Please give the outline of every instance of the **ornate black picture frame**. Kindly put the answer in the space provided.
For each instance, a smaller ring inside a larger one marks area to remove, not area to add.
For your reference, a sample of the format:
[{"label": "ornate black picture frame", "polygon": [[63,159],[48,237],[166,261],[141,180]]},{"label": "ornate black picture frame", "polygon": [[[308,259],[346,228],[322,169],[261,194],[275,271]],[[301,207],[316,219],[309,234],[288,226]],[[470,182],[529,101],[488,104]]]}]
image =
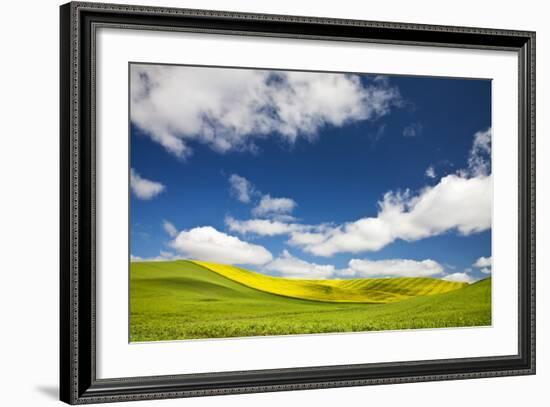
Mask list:
[{"label": "ornate black picture frame", "polygon": [[[288,16],[73,2],[61,6],[60,13],[60,95],[61,145],[60,248],[60,397],[63,402],[77,404],[291,390],[413,382],[535,374],[535,32],[520,31]],[[518,128],[519,162],[518,289],[519,319],[518,354],[510,355],[407,362],[397,362],[208,373],[102,379],[96,377],[96,344],[95,227],[96,217],[95,194],[96,181],[95,174],[95,55],[94,38],[97,27],[114,27],[135,30],[163,30],[255,36],[426,46],[513,51],[519,55],[519,119]]]}]

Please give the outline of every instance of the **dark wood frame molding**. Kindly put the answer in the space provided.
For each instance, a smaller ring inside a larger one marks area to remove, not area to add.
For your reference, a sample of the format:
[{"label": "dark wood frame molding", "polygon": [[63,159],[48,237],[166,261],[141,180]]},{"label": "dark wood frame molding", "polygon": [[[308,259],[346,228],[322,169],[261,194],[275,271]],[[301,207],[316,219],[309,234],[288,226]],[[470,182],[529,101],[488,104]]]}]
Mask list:
[{"label": "dark wood frame molding", "polygon": [[[519,31],[290,16],[74,2],[61,6],[60,73],[61,164],[60,169],[61,196],[60,287],[60,399],[68,403],[75,404],[306,389],[531,374],[535,374],[535,32]],[[519,320],[518,355],[406,362],[329,366],[166,376],[96,379],[95,317],[95,30],[99,27],[114,27],[137,30],[167,30],[238,35],[350,41],[516,51],[519,58],[519,169],[519,265]]]}]

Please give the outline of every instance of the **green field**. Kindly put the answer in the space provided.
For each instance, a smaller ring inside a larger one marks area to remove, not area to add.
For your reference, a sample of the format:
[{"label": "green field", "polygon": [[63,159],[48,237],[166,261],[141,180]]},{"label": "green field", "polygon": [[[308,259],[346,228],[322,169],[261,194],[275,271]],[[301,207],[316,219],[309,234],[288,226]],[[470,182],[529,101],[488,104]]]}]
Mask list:
[{"label": "green field", "polygon": [[130,279],[130,341],[135,342],[188,339],[341,332],[447,327],[484,326],[491,324],[491,278],[469,285],[428,278],[356,279],[350,280],[295,280],[266,276],[230,266],[180,260],[167,262],[131,262]]}]

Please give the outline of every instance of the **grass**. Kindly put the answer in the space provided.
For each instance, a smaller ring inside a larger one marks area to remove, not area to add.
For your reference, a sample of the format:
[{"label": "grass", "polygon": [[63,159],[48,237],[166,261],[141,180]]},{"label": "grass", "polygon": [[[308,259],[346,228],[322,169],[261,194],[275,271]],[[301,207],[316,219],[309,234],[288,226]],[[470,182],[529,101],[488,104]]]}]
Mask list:
[{"label": "grass", "polygon": [[193,261],[197,264],[239,283],[251,288],[273,294],[295,298],[319,301],[361,303],[385,303],[401,301],[413,297],[444,293],[465,287],[468,283],[454,282],[431,278],[386,278],[315,280],[291,279],[270,276],[253,272],[229,265],[204,262],[200,261]]},{"label": "grass", "polygon": [[[130,287],[130,340],[140,342],[149,341],[317,333],[367,331],[426,328],[478,326],[491,325],[491,278],[464,287],[438,294],[426,287],[420,290],[417,296],[410,295],[414,290],[413,279],[406,279],[412,284],[397,284],[392,294],[407,297],[399,301],[393,301],[394,297],[385,303],[359,303],[331,301],[314,301],[276,294],[259,290],[226,276],[190,261],[173,261],[169,262],[139,262],[131,264]],[[380,291],[381,286],[372,286],[374,280],[381,284],[380,279],[338,280],[320,286],[330,288],[334,285],[344,290],[370,285],[371,290],[363,290],[363,295],[372,297],[372,292]],[[303,283],[319,284],[317,280],[291,280],[283,279],[289,284]],[[343,291],[326,289],[326,293],[339,294]],[[307,290],[298,284],[305,292],[310,293],[311,286],[306,284]]]}]

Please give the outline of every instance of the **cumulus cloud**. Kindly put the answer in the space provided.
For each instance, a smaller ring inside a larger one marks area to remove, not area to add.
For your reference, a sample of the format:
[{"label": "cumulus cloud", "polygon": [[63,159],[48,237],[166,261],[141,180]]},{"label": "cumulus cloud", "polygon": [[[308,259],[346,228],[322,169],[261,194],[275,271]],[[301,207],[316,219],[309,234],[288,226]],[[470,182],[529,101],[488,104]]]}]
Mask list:
[{"label": "cumulus cloud", "polygon": [[285,214],[292,212],[296,206],[296,202],[290,198],[274,198],[267,194],[262,197],[258,205],[252,210],[252,214],[259,217],[266,216],[274,215]]},{"label": "cumulus cloud", "polygon": [[372,260],[364,259],[352,259],[349,263],[349,269],[346,271],[346,275],[356,277],[431,277],[443,273],[444,269],[439,263],[431,259],[427,259],[420,261],[405,259]]},{"label": "cumulus cloud", "polygon": [[285,249],[281,255],[263,267],[264,271],[271,272],[281,276],[290,278],[313,279],[338,278],[373,278],[396,277],[432,277],[444,274],[444,267],[434,260],[428,259],[418,261],[409,259],[391,259],[379,260],[357,259],[350,260],[347,268],[337,269],[334,265],[328,264],[319,264],[305,261],[294,256]]},{"label": "cumulus cloud", "polygon": [[285,223],[277,220],[263,219],[237,220],[230,216],[226,216],[225,222],[230,231],[236,232],[242,234],[252,233],[264,236],[274,236],[287,234],[295,230],[302,229],[301,225]]},{"label": "cumulus cloud", "polygon": [[230,187],[230,191],[232,195],[236,197],[240,202],[245,203],[249,203],[252,196],[255,192],[253,185],[247,179],[236,174],[232,174],[229,178]]},{"label": "cumulus cloud", "polygon": [[282,197],[273,197],[269,194],[262,194],[250,181],[243,177],[233,173],[229,178],[230,188],[230,193],[234,196],[241,202],[246,203],[250,203],[253,197],[262,195],[260,200],[256,206],[251,210],[254,217],[267,217],[287,222],[293,221],[296,219],[290,214],[297,205],[294,199]]},{"label": "cumulus cloud", "polygon": [[490,256],[488,257],[481,257],[477,259],[473,266],[474,267],[478,268],[481,273],[486,274],[491,274],[492,270],[492,257]]},{"label": "cumulus cloud", "polygon": [[133,254],[130,254],[130,262],[139,262],[144,261],[142,257],[138,256],[134,256]]},{"label": "cumulus cloud", "polygon": [[132,64],[131,69],[131,121],[142,130],[153,140],[178,157],[184,157],[192,152],[190,144],[194,142],[202,143],[221,153],[233,150],[254,150],[254,140],[275,134],[291,144],[300,137],[312,140],[320,128],[327,126],[341,126],[350,122],[375,119],[389,113],[392,107],[402,104],[398,89],[390,85],[387,78],[374,78],[363,84],[359,76],[350,74],[316,73],[173,66],[160,66]]},{"label": "cumulus cloud", "polygon": [[[485,164],[490,147],[487,140],[490,135],[490,130],[475,133],[472,149],[469,154],[468,169],[442,177],[436,185],[425,187],[414,195],[410,190],[387,192],[379,203],[379,209],[376,216],[366,217],[339,225],[324,224],[318,225],[307,225],[274,219],[262,219],[238,220],[228,217],[225,222],[230,230],[241,234],[252,233],[264,236],[289,235],[287,243],[317,256],[329,257],[339,253],[356,253],[379,250],[398,239],[409,241],[414,241],[453,231],[465,236],[491,229],[492,197],[492,175],[484,172],[490,170],[490,164]],[[289,211],[294,207],[295,203],[291,200],[284,208]]]},{"label": "cumulus cloud", "polygon": [[165,190],[165,186],[163,184],[143,178],[132,168],[130,174],[130,186],[131,190],[136,197],[144,200],[148,200],[153,198]]},{"label": "cumulus cloud", "polygon": [[[394,240],[391,231],[383,221],[377,218],[363,218],[332,229],[325,233],[309,233],[308,238],[312,243],[303,245],[303,249],[308,252],[318,256],[329,257],[335,254],[344,252],[355,253],[367,251],[378,251]],[[288,243],[296,243],[301,240],[293,237],[292,236]]]},{"label": "cumulus cloud", "polygon": [[163,223],[163,228],[168,235],[173,238],[178,234],[177,228],[170,222],[166,220],[164,220]]},{"label": "cumulus cloud", "polygon": [[168,261],[182,259],[182,257],[175,254],[171,252],[164,251],[160,251],[159,255],[154,257],[144,258],[140,256],[135,256],[131,254],[130,257],[130,262],[151,262]]},{"label": "cumulus cloud", "polygon": [[271,261],[272,257],[271,253],[262,246],[253,244],[243,241],[236,237],[221,232],[210,226],[204,226],[182,231],[170,243],[171,247],[187,258],[192,259],[230,264],[262,265]]},{"label": "cumulus cloud", "polygon": [[487,267],[491,267],[492,261],[492,257],[488,256],[490,257],[481,257],[477,259],[473,266],[479,268]]},{"label": "cumulus cloud", "polygon": [[456,228],[463,236],[489,229],[491,225],[492,183],[492,177],[463,178],[456,175],[449,175],[442,178],[436,186],[424,188],[417,196],[411,196],[408,191],[404,194],[390,192],[385,195],[383,201],[379,204],[381,209],[378,218],[389,224],[393,234],[405,240],[414,240],[439,234]]},{"label": "cumulus cloud", "polygon": [[428,178],[432,178],[430,179],[436,178],[436,175],[434,165],[430,166],[426,169],[425,174]]},{"label": "cumulus cloud", "polygon": [[[492,177],[489,172],[490,164],[486,163],[490,155],[490,129],[475,134],[468,160],[468,169],[442,177],[436,185],[426,187],[414,195],[409,189],[402,192],[388,191],[380,202],[377,215],[373,217],[366,217],[340,225],[333,226],[325,225],[322,229],[310,226],[288,223],[278,224],[278,234],[288,233],[290,237],[288,243],[315,255],[328,257],[342,252],[355,253],[379,250],[398,239],[413,241],[442,234],[454,230],[464,236],[490,229],[491,225],[492,195]],[[261,235],[263,229],[252,227],[252,224],[242,224],[250,227],[235,228],[241,234],[245,229]]]},{"label": "cumulus cloud", "polygon": [[470,275],[465,272],[459,272],[455,273],[446,275],[441,279],[454,282],[462,282],[471,283],[475,281]]},{"label": "cumulus cloud", "polygon": [[491,227],[492,187],[492,176],[480,176],[472,178],[464,178],[458,175],[452,174],[443,178],[434,186],[425,188],[416,195],[412,195],[409,190],[403,193],[387,192],[379,203],[379,211],[375,217],[367,217],[340,225],[323,224],[319,225],[308,225],[269,219],[260,219],[238,220],[230,217],[226,218],[226,224],[230,230],[241,234],[252,233],[264,236],[289,235],[288,243],[314,255],[328,257],[338,253],[358,253],[368,251],[377,251],[396,240],[414,241],[454,230],[463,235],[468,235],[486,230]]},{"label": "cumulus cloud", "polygon": [[318,232],[312,231],[302,231],[303,229],[296,227],[291,231],[290,235],[290,239],[288,241],[289,244],[295,246],[305,246],[319,244],[325,240],[325,236],[322,229]]},{"label": "cumulus cloud", "polygon": [[298,223],[286,222],[278,218],[274,219],[257,219],[239,220],[227,215],[225,219],[225,223],[229,230],[241,234],[256,234],[262,236],[274,236],[290,234],[291,238],[297,245],[302,244],[306,244],[318,242],[318,235],[330,230],[331,226],[327,224],[311,225],[302,224]]},{"label": "cumulus cloud", "polygon": [[271,262],[264,266],[264,269],[268,271],[273,272],[284,277],[290,278],[311,279],[323,279],[332,277],[335,271],[335,267],[332,265],[323,265],[307,262],[293,256],[285,249],[281,255]]},{"label": "cumulus cloud", "polygon": [[[408,191],[401,193],[387,192],[379,205],[380,209],[376,217],[368,217],[336,227],[324,233],[308,236],[313,243],[306,243],[302,245],[306,251],[319,256],[331,256],[337,253],[346,252],[356,253],[366,251],[377,251],[398,239],[413,241],[441,234],[456,229],[462,236],[487,230],[491,227],[492,179],[489,175],[472,178],[463,178],[457,175],[447,175],[435,186],[426,188],[414,196]],[[289,243],[301,243],[291,237]]]}]

